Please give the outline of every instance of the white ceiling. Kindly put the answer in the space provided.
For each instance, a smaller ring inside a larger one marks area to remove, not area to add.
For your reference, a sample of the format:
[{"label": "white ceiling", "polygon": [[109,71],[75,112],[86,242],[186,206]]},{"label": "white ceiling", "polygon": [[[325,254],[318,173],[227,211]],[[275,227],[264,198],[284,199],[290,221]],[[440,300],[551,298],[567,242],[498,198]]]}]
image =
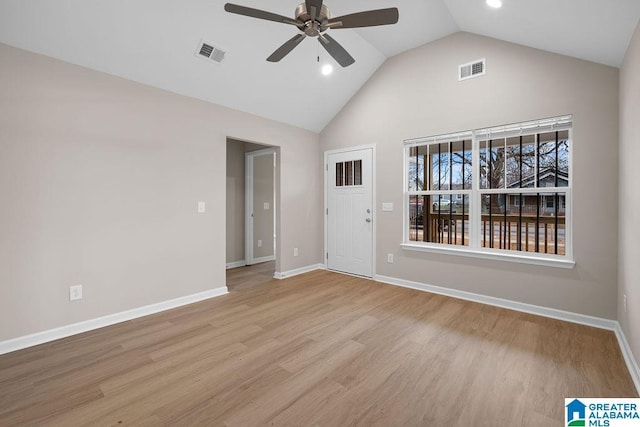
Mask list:
[{"label": "white ceiling", "polygon": [[[343,69],[336,65],[315,39],[306,39],[289,55],[278,64],[264,61],[275,49],[296,33],[292,26],[225,13],[223,0],[191,0],[186,2],[166,0],[0,0],[0,42],[128,79],[318,132],[333,118],[350,98],[388,57],[459,31],[467,31],[613,66],[619,66],[633,31],[640,18],[640,0],[503,0],[504,6],[498,10],[491,9],[481,0],[327,0],[333,16],[371,9],[397,6],[401,14],[397,25],[353,30],[330,30],[332,35],[357,59],[354,65]],[[235,3],[292,17],[298,0],[231,0]],[[221,65],[199,59],[194,55],[201,38],[227,50],[227,57]],[[336,67],[330,77],[321,76],[316,60],[319,52],[321,63],[332,62]]]}]

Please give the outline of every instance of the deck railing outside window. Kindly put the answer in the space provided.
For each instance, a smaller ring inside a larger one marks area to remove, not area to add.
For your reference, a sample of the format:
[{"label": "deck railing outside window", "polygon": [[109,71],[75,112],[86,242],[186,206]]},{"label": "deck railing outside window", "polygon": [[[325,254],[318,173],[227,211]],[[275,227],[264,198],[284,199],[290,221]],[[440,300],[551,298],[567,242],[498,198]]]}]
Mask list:
[{"label": "deck railing outside window", "polygon": [[405,148],[406,181],[405,188],[405,242],[422,244],[426,246],[451,245],[489,251],[510,251],[567,257],[570,249],[568,221],[571,185],[570,172],[571,115],[557,118],[408,141]]}]

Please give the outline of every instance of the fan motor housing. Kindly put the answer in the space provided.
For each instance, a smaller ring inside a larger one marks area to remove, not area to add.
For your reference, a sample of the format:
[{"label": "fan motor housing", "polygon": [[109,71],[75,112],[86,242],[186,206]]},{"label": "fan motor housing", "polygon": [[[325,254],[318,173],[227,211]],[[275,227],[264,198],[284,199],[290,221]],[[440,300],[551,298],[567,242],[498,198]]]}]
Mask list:
[{"label": "fan motor housing", "polygon": [[[308,10],[307,12],[306,3],[302,2],[304,3],[299,4],[296,8],[295,14],[296,18],[304,22],[311,19],[311,15]],[[331,17],[329,10],[327,6],[323,4],[321,10],[316,19],[320,22]]]},{"label": "fan motor housing", "polygon": [[306,3],[301,3],[296,7],[295,14],[296,20],[304,23],[304,28],[302,29],[308,37],[315,37],[322,33],[321,26],[322,23],[327,21],[330,17],[330,11],[323,3],[319,14],[314,21],[306,7]]}]

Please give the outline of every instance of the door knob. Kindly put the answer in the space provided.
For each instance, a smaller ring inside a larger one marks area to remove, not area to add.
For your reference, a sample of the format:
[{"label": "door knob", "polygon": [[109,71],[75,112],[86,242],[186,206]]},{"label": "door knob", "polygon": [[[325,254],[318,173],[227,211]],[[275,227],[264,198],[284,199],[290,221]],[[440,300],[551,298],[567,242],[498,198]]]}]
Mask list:
[{"label": "door knob", "polygon": [[370,218],[366,218],[366,222],[369,223],[371,222],[371,219]]}]

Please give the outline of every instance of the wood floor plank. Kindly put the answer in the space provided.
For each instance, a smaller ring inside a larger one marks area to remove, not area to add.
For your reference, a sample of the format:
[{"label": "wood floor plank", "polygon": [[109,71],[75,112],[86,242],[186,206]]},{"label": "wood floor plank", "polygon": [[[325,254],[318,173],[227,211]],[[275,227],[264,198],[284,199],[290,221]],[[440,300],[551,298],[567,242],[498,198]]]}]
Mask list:
[{"label": "wood floor plank", "polygon": [[329,426],[344,425],[383,426],[554,425],[563,421],[564,396],[637,397],[613,332],[384,284],[320,270],[283,280],[273,280],[273,262],[227,271],[230,294],[0,356],[0,425],[168,425],[247,426],[256,425]]},{"label": "wood floor plank", "polygon": [[[226,419],[246,406],[248,402],[257,399],[261,396],[268,394],[276,387],[292,376],[292,374],[279,366],[271,365],[242,381],[238,380],[233,385],[222,391],[213,391],[196,396],[192,395],[184,395],[173,402],[171,406],[162,408],[155,412],[167,425],[223,425]],[[176,411],[177,406],[180,410]]]},{"label": "wood floor plank", "polygon": [[244,407],[225,421],[225,425],[230,427],[234,426],[245,427],[266,425],[268,421],[301,397],[309,390],[315,388],[318,383],[324,380],[329,372],[333,369],[356,358],[364,350],[364,346],[354,341],[348,341],[325,359],[293,376],[288,380],[273,388],[270,392],[250,402]]},{"label": "wood floor plank", "polygon": [[235,343],[222,347],[216,347],[212,352],[205,349],[194,349],[190,351],[173,355],[171,357],[154,362],[125,375],[114,375],[98,384],[106,397],[116,395],[140,389],[142,394],[145,389],[153,389],[172,385],[174,383],[182,381],[184,377],[192,375],[196,378],[199,371],[235,358],[247,353],[247,347],[240,343]]}]

